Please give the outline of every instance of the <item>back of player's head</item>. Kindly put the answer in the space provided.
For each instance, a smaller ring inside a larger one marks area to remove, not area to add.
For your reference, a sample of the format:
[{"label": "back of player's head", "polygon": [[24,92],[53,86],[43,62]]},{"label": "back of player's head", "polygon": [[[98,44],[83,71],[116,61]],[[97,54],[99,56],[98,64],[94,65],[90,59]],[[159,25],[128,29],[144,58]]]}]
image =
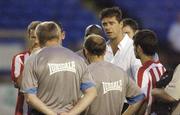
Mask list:
[{"label": "back of player's head", "polygon": [[59,26],[61,32],[63,32],[64,31],[62,23],[58,21],[52,21],[55,23]]},{"label": "back of player's head", "polygon": [[37,37],[39,40],[40,46],[44,46],[47,41],[50,40],[55,39],[59,39],[61,30],[60,28],[55,22],[51,21],[47,21],[45,22],[44,22],[38,25],[36,29],[36,33]]},{"label": "back of player's head", "polygon": [[30,36],[32,29],[34,31],[38,25],[39,24],[43,22],[39,21],[32,21],[28,26],[27,30],[28,36],[29,37]]},{"label": "back of player's head", "polygon": [[85,48],[90,54],[99,56],[104,55],[104,54],[106,50],[106,43],[105,39],[101,36],[94,34],[92,34],[88,36],[87,37],[85,40],[84,46]]},{"label": "back of player's head", "polygon": [[87,26],[85,32],[85,37],[86,37],[91,34],[96,34],[102,36],[103,36],[103,31],[101,27],[102,26],[100,26],[96,24],[92,24],[92,25]]},{"label": "back of player's head", "polygon": [[157,51],[158,44],[158,40],[156,35],[153,31],[149,30],[139,30],[141,31],[137,32],[133,38],[134,40],[134,44],[137,48],[138,44],[142,49],[144,54],[146,55],[153,56]]},{"label": "back of player's head", "polygon": [[130,18],[126,18],[122,20],[123,26],[123,27],[127,26],[131,27],[134,32],[136,32],[138,29],[138,23],[134,20]]},{"label": "back of player's head", "polygon": [[120,8],[118,7],[110,7],[112,8],[107,8],[103,9],[100,13],[100,17],[99,15],[100,19],[101,20],[105,18],[114,17],[116,17],[116,19],[119,23],[122,19],[122,12]]}]

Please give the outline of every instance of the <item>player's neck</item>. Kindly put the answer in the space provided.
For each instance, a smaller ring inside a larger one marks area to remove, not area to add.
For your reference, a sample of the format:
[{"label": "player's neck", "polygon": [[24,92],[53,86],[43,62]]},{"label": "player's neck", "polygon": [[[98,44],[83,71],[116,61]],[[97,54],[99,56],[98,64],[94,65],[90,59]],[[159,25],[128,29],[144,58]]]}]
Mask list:
[{"label": "player's neck", "polygon": [[57,39],[52,39],[54,40],[48,40],[45,45],[47,47],[56,46],[61,44],[61,41]]},{"label": "player's neck", "polygon": [[89,59],[90,63],[92,63],[102,61],[104,60],[104,56],[90,56]]},{"label": "player's neck", "polygon": [[140,57],[142,64],[146,63],[148,61],[152,61],[153,60],[153,56],[150,56],[144,55]]}]

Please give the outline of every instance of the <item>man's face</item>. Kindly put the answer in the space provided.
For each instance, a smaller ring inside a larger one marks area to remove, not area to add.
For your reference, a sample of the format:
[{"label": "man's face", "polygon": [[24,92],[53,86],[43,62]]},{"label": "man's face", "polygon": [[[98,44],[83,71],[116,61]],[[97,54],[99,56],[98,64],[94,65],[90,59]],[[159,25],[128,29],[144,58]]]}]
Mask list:
[{"label": "man's face", "polygon": [[122,29],[123,33],[129,34],[127,35],[131,38],[134,38],[132,37],[136,34],[135,33],[131,27],[127,25],[126,27],[125,25]]},{"label": "man's face", "polygon": [[103,18],[101,22],[102,24],[102,26],[105,32],[109,39],[116,39],[120,33],[122,28],[121,29],[121,25],[117,20],[115,16],[111,17],[109,17]]},{"label": "man's face", "polygon": [[35,30],[30,30],[29,36],[30,46],[30,47],[34,49],[34,48],[38,48],[39,47],[39,43],[38,39],[35,34]]}]

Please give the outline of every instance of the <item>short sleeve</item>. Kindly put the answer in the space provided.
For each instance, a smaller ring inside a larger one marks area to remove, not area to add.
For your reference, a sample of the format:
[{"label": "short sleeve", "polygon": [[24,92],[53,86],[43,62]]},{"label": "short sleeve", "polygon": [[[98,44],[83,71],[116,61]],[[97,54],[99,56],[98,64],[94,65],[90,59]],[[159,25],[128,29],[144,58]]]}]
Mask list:
[{"label": "short sleeve", "polygon": [[147,98],[148,94],[148,89],[150,80],[149,79],[149,74],[146,70],[145,72],[141,67],[138,72],[136,81],[137,85],[141,88],[141,90],[146,96]]},{"label": "short sleeve", "polygon": [[17,56],[14,56],[12,60],[11,73],[11,77],[12,81],[16,81],[14,80],[19,77],[22,73],[22,71],[21,71],[23,68],[23,63],[19,55],[15,55]]},{"label": "short sleeve", "polygon": [[35,59],[32,55],[32,57],[30,56],[26,63],[24,67],[23,76],[21,86],[21,92],[26,93],[31,93],[36,94],[37,92],[38,83],[37,81],[37,77],[34,70],[35,63]]},{"label": "short sleeve", "polygon": [[137,102],[145,98],[143,97],[145,96],[141,91],[139,87],[138,87],[136,83],[135,85],[135,83],[132,79],[127,76],[126,75],[127,79],[127,85],[126,98],[129,104],[132,104]]},{"label": "short sleeve", "polygon": [[95,82],[93,81],[92,76],[89,71],[89,69],[88,69],[86,64],[84,64],[84,71],[81,78],[81,82],[80,89],[83,91],[87,89],[95,86]]},{"label": "short sleeve", "polygon": [[179,88],[180,80],[180,64],[179,64],[176,69],[173,75],[173,78],[172,79],[165,89],[166,92],[172,97],[177,100],[179,100],[180,98],[180,86]]}]

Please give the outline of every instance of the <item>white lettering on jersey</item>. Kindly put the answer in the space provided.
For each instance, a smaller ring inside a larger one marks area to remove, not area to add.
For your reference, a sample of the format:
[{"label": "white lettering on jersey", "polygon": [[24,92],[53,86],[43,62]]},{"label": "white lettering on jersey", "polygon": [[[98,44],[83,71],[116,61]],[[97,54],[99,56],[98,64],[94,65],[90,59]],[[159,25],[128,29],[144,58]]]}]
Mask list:
[{"label": "white lettering on jersey", "polygon": [[73,61],[65,63],[57,63],[59,64],[55,63],[48,63],[50,74],[51,75],[58,72],[63,71],[68,71],[76,73],[75,64],[75,62]]},{"label": "white lettering on jersey", "polygon": [[102,82],[103,88],[103,93],[105,94],[109,91],[115,90],[119,90],[121,93],[122,89],[122,82],[120,79],[119,81],[111,82]]}]

